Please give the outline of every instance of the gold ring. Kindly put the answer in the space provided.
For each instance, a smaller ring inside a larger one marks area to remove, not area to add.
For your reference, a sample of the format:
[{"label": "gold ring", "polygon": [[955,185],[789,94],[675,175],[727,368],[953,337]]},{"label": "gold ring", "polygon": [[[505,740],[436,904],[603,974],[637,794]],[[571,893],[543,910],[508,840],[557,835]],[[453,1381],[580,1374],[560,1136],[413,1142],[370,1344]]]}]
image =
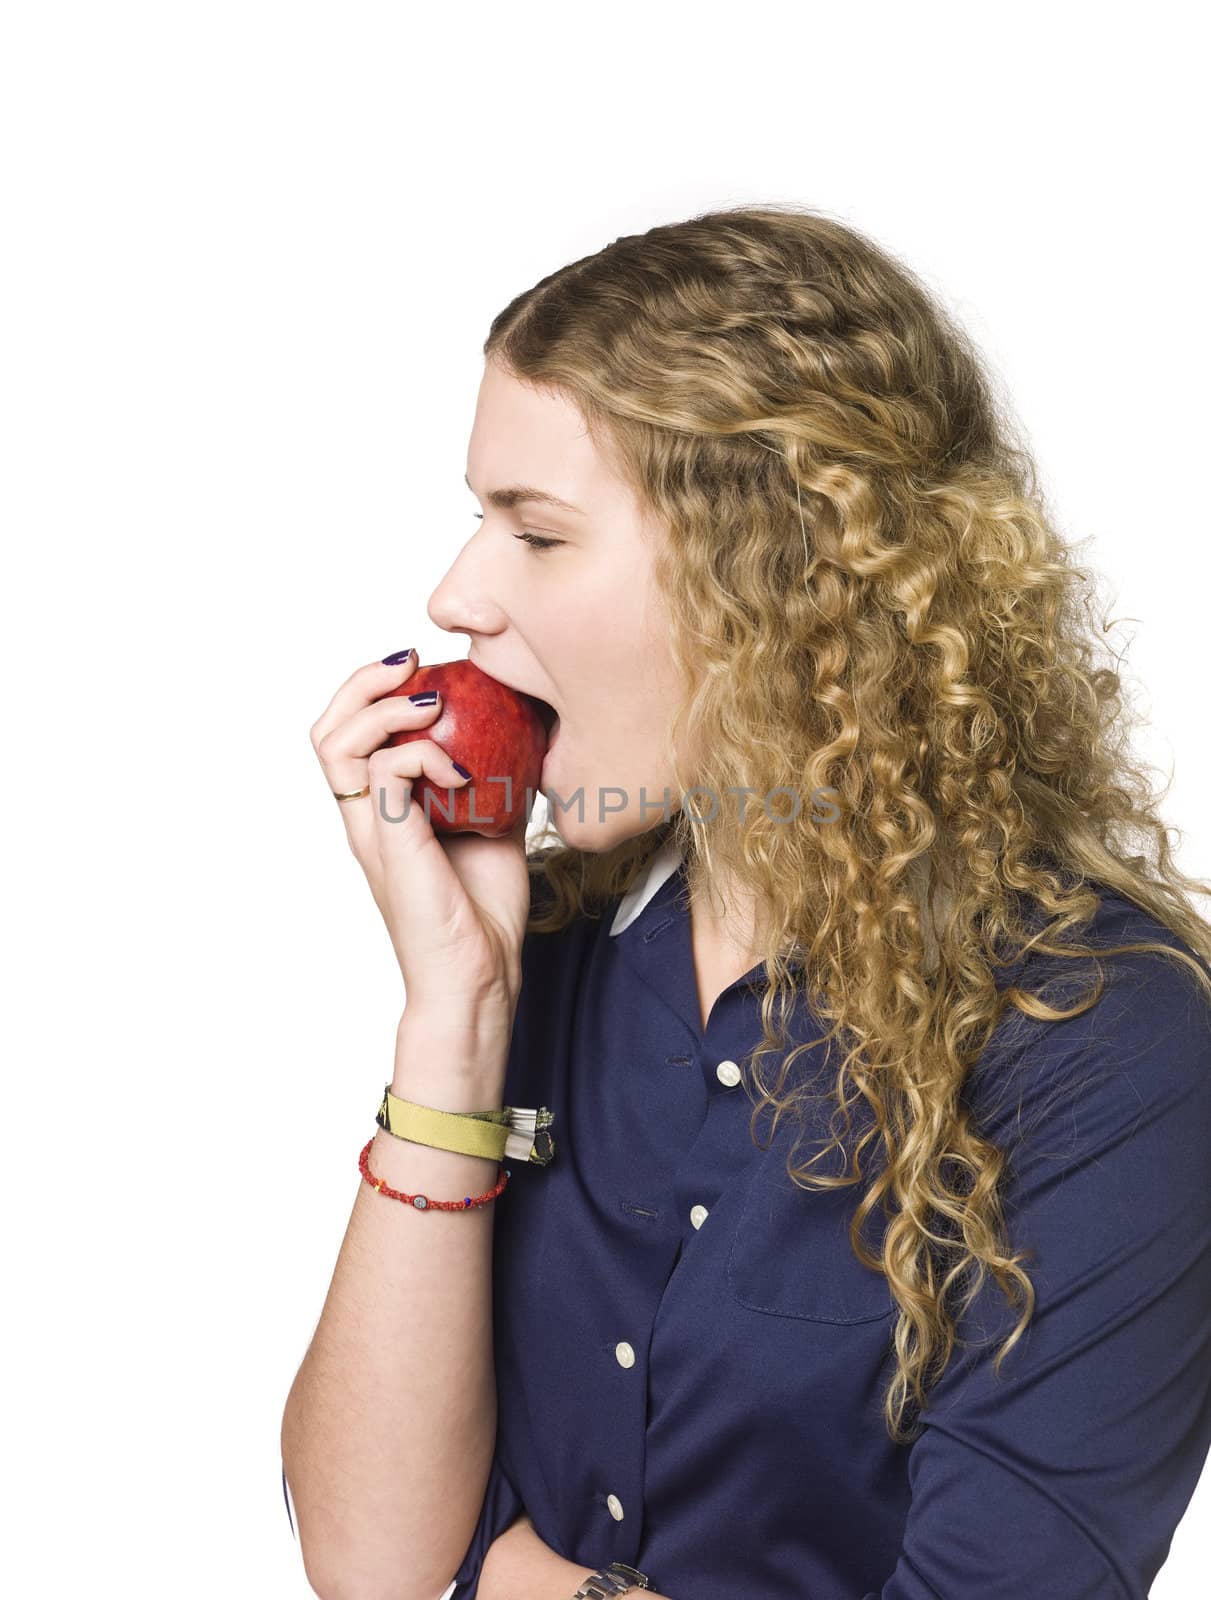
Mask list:
[{"label": "gold ring", "polygon": [[335,799],[339,802],[343,802],[360,798],[367,796],[370,792],[370,785],[366,785],[363,789],[349,793],[338,793],[333,791]]}]

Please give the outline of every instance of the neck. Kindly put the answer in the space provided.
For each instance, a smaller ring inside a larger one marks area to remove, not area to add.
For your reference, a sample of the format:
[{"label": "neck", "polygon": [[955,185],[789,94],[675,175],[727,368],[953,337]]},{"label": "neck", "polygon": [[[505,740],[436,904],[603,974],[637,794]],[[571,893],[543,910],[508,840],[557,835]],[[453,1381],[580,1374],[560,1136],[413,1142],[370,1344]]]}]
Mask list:
[{"label": "neck", "polygon": [[762,960],[764,951],[756,948],[762,935],[763,921],[759,918],[756,897],[751,891],[725,875],[713,883],[713,890],[700,880],[689,882],[689,899],[694,940],[702,946],[739,959],[748,958],[744,970]]}]

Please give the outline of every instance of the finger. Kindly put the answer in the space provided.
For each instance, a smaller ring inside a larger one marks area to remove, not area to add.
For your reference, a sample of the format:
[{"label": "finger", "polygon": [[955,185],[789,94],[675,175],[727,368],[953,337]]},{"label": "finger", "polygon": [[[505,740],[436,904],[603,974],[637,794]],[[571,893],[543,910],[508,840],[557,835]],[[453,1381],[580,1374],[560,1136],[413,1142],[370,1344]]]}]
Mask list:
[{"label": "finger", "polygon": [[419,702],[405,695],[390,695],[358,711],[323,737],[315,749],[331,788],[338,793],[352,793],[366,786],[367,780],[367,757],[386,743],[391,734],[424,726],[440,715],[444,703],[439,691],[431,691]]},{"label": "finger", "polygon": [[[417,799],[412,787],[423,775],[439,791],[430,804],[429,816],[453,814],[455,794],[473,780],[460,774],[448,753],[432,740],[420,739],[401,745],[374,750],[366,762],[370,794],[340,804],[352,848],[360,855],[376,851],[381,862],[409,863],[409,873],[415,860],[423,856],[422,872],[444,875],[449,869],[425,811],[424,797]],[[439,864],[433,856],[430,846],[443,856]]]},{"label": "finger", "polygon": [[342,684],[310,730],[311,743],[317,747],[325,736],[355,713],[406,681],[416,669],[419,660],[413,649],[406,660],[398,665],[389,666],[380,661],[370,663],[358,669]]}]

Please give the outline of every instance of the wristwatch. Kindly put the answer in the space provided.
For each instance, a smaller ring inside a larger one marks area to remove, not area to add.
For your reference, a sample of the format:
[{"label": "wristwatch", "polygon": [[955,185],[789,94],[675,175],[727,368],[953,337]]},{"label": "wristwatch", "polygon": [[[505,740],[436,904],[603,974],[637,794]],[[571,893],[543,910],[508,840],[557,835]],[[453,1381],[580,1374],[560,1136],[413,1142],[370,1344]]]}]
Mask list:
[{"label": "wristwatch", "polygon": [[647,1576],[622,1562],[615,1561],[601,1568],[582,1582],[572,1600],[604,1600],[608,1597],[622,1595],[637,1589],[649,1589],[649,1580]]}]

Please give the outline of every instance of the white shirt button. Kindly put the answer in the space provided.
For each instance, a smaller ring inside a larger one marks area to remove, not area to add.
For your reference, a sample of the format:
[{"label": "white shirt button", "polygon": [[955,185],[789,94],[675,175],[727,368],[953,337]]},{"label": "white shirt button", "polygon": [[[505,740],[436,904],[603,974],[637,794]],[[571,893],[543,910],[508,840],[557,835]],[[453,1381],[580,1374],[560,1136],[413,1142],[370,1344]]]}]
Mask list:
[{"label": "white shirt button", "polygon": [[607,1505],[611,1515],[617,1522],[623,1520],[624,1513],[620,1502],[615,1494],[610,1494],[607,1498]]},{"label": "white shirt button", "polygon": [[733,1060],[724,1060],[717,1065],[716,1074],[719,1081],[726,1086],[733,1087],[740,1083],[741,1075],[739,1066]]},{"label": "white shirt button", "polygon": [[627,1342],[623,1341],[616,1344],[615,1349],[616,1358],[620,1366],[627,1368],[634,1367],[636,1357],[632,1346]]},{"label": "white shirt button", "polygon": [[700,1204],[694,1206],[691,1210],[690,1215],[690,1219],[695,1229],[699,1229],[709,1214],[708,1208]]}]

